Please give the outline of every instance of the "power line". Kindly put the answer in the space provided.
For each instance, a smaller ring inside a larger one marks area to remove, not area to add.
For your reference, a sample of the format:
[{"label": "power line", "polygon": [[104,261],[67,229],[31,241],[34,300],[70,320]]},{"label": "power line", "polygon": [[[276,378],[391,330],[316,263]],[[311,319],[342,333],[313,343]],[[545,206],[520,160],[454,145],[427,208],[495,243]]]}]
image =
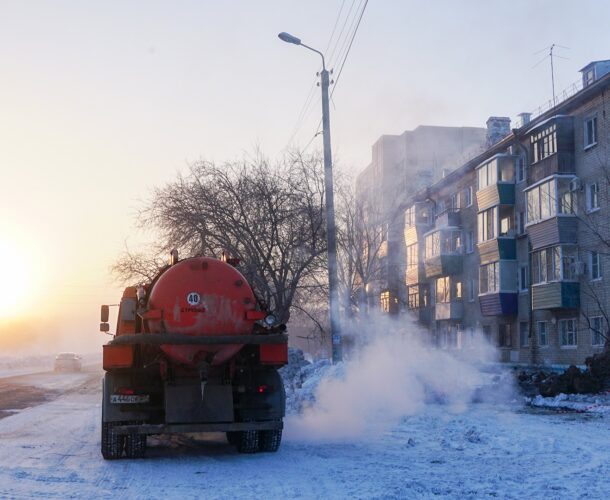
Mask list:
[{"label": "power line", "polygon": [[358,22],[354,31],[346,53],[340,68],[331,93],[331,98],[334,93],[337,87],[343,68],[348,57],[353,43],[358,30],[365,11],[368,4],[368,0],[365,0],[365,2],[360,15]]},{"label": "power line", "polygon": [[[290,146],[303,125],[306,119],[311,112],[312,99],[314,98],[317,80],[316,76],[311,85],[307,97],[300,111],[291,135],[286,147]],[[335,20],[334,25],[327,43],[325,52],[327,52],[331,44],[341,17],[345,4],[345,0],[343,0]],[[342,34],[342,30],[337,40],[337,44]],[[356,0],[352,0],[352,8],[355,1]],[[319,96],[315,103],[316,103],[320,100]]]}]

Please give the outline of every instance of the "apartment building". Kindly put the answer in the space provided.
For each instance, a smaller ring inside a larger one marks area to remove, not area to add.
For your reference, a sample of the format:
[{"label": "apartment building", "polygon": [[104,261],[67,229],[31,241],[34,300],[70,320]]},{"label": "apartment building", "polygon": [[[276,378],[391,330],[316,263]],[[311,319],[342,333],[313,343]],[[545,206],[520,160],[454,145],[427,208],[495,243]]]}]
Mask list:
[{"label": "apartment building", "polygon": [[396,313],[404,306],[405,284],[403,279],[405,267],[405,250],[403,234],[404,222],[404,203],[421,188],[437,182],[447,172],[465,160],[484,150],[490,134],[493,138],[497,131],[483,128],[464,127],[420,126],[412,130],[406,131],[399,135],[383,135],[373,144],[371,162],[358,177],[356,183],[356,198],[366,226],[376,234],[368,234],[367,249],[371,259],[378,259],[379,263],[361,285],[367,290],[371,306],[375,306],[381,296],[381,306],[385,311]]},{"label": "apartment building", "polygon": [[587,357],[601,350],[610,327],[610,209],[608,196],[610,179],[610,132],[607,115],[610,86],[610,61],[595,61],[582,68],[582,89],[533,119],[526,113],[521,114],[518,126],[510,131],[505,118],[491,118],[493,127],[503,137],[484,151],[435,183],[411,196],[404,204],[405,283],[404,312],[411,314],[428,327],[435,342],[447,348],[464,348],[477,330],[499,347],[502,362],[555,365],[582,364]]}]

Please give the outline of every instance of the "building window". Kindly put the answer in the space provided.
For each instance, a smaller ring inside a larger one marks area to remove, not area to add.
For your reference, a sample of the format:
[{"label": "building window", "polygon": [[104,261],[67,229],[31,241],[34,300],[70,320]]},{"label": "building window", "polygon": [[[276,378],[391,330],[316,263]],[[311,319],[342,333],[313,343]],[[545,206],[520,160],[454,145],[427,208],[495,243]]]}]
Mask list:
[{"label": "building window", "polygon": [[602,275],[601,271],[600,258],[600,254],[592,250],[589,254],[589,262],[590,276],[591,280],[596,280],[601,279]]},{"label": "building window", "polygon": [[412,206],[405,211],[405,228],[409,228],[415,225],[415,208],[416,207]]},{"label": "building window", "polygon": [[558,176],[541,183],[532,188],[527,190],[527,211],[526,220],[528,224],[542,221],[558,215],[559,214],[572,215],[577,213],[577,194],[578,186],[577,179],[570,176]]},{"label": "building window", "polygon": [[420,306],[419,298],[420,296],[418,288],[418,286],[409,286],[408,289],[408,308],[411,309],[418,309]]},{"label": "building window", "polygon": [[456,211],[460,208],[460,204],[459,193],[453,193],[448,200],[447,204],[447,208],[452,211]]},{"label": "building window", "polygon": [[462,298],[462,282],[460,281],[453,281],[452,279],[452,299],[457,300],[463,299]]},{"label": "building window", "polygon": [[489,186],[493,185],[497,183],[497,162],[493,160],[479,168],[477,171],[478,181],[478,189],[479,191]]},{"label": "building window", "polygon": [[441,277],[436,280],[436,299],[437,303],[446,303],[450,302],[450,277]]},{"label": "building window", "polygon": [[440,232],[438,231],[433,233],[426,236],[425,239],[425,258],[428,259],[432,257],[436,256],[440,254]]},{"label": "building window", "polygon": [[485,241],[493,239],[497,237],[497,207],[493,207],[489,209],[478,214],[478,243]]},{"label": "building window", "polygon": [[587,211],[591,212],[599,209],[600,205],[599,204],[599,185],[596,181],[595,183],[587,184],[586,189],[586,201]]},{"label": "building window", "polygon": [[473,186],[469,186],[464,189],[464,207],[468,207],[472,206],[473,200]]},{"label": "building window", "polygon": [[537,321],[537,326],[538,342],[539,346],[546,346],[548,345],[547,322],[545,321],[539,321],[538,323]]},{"label": "building window", "polygon": [[603,329],[603,318],[600,316],[596,317],[592,317],[589,319],[591,335],[591,341],[593,346],[600,346],[604,345],[605,341],[605,337]]},{"label": "building window", "polygon": [[525,233],[525,213],[524,211],[520,211],[517,215],[517,232],[520,236],[521,235]]},{"label": "building window", "polygon": [[494,262],[486,265],[480,266],[479,285],[479,294],[491,293],[496,292],[500,289],[499,276],[499,262]]},{"label": "building window", "polygon": [[525,161],[523,157],[524,156],[518,156],[515,158],[516,178],[516,182],[521,182],[525,180]]},{"label": "building window", "polygon": [[470,231],[467,233],[466,246],[466,253],[472,253],[474,250],[474,231]]},{"label": "building window", "polygon": [[574,281],[578,279],[577,272],[577,255],[575,246],[555,246],[532,252],[532,284],[538,284],[564,280],[567,281]]},{"label": "building window", "polygon": [[418,267],[418,244],[417,243],[407,246],[407,270],[412,269]]},{"label": "building window", "polygon": [[386,291],[381,293],[380,298],[380,305],[382,312],[388,313],[390,310],[390,296],[389,291]]},{"label": "building window", "polygon": [[512,347],[512,339],[511,324],[498,324],[498,342],[500,347]]},{"label": "building window", "polygon": [[469,282],[469,296],[468,298],[469,302],[474,302],[475,298],[476,291],[475,290],[475,281],[474,279],[470,279]]},{"label": "building window", "polygon": [[531,136],[531,143],[533,163],[540,161],[545,158],[554,154],[557,152],[557,142],[556,125],[554,124]]},{"label": "building window", "polygon": [[592,117],[584,120],[584,148],[586,149],[591,147],[597,144],[597,117]]},{"label": "building window", "polygon": [[586,87],[591,84],[595,81],[595,69],[593,68],[591,69],[586,71],[583,76],[583,87]]},{"label": "building window", "polygon": [[561,346],[576,346],[577,344],[576,319],[565,319],[559,321],[560,343]]},{"label": "building window", "polygon": [[529,326],[527,322],[520,322],[519,324],[519,328],[520,346],[523,347],[528,347],[529,345]]},{"label": "building window", "polygon": [[523,292],[524,292],[528,291],[529,281],[529,266],[527,265],[521,265],[519,271],[519,290]]}]

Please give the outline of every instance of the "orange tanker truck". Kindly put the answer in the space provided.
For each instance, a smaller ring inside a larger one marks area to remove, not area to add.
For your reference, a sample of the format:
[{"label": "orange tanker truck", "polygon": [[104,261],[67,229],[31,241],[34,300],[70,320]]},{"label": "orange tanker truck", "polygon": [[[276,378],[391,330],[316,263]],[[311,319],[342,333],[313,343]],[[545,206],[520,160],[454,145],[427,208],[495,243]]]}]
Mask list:
[{"label": "orange tanker truck", "polygon": [[[260,306],[250,285],[229,259],[220,260],[204,257],[189,258],[179,261],[175,251],[169,264],[160,270],[152,282],[143,286],[126,288],[119,306],[116,333],[111,341],[103,346],[103,366],[105,373],[103,384],[101,452],[105,459],[136,458],[145,456],[147,435],[196,432],[226,432],[227,440],[243,453],[278,451],[281,440],[285,407],[285,390],[277,369],[287,363],[287,337],[284,325],[276,324],[275,318]],[[109,332],[109,306],[102,306],[101,331]]]}]

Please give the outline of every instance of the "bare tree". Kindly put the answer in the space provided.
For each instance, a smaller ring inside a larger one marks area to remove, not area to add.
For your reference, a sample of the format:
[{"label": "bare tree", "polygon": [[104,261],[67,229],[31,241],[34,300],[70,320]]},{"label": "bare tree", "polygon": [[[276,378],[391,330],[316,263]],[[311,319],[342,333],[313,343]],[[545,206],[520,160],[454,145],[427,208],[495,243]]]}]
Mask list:
[{"label": "bare tree", "polygon": [[353,184],[343,184],[339,191],[338,229],[339,257],[339,277],[342,288],[343,306],[347,316],[352,316],[357,313],[364,316],[367,311],[367,285],[382,278],[383,270],[383,256],[387,242],[387,232],[383,229],[394,220],[395,216],[391,216],[383,223],[378,211],[364,199],[358,199],[355,194]]},{"label": "bare tree", "polygon": [[[326,247],[323,176],[320,158],[315,155],[305,156],[298,153],[290,153],[274,166],[259,154],[248,160],[218,164],[204,161],[193,164],[186,175],[179,175],[175,181],[154,190],[152,197],[139,215],[139,224],[145,228],[156,227],[161,239],[158,250],[167,253],[176,247],[180,254],[190,256],[202,255],[221,256],[224,251],[240,261],[239,269],[253,286],[262,302],[275,313],[280,321],[287,322],[290,316],[290,309],[301,288],[311,286],[312,278],[324,268]],[[146,270],[152,258],[126,252],[115,264],[115,272],[125,278],[150,278]]]}]

